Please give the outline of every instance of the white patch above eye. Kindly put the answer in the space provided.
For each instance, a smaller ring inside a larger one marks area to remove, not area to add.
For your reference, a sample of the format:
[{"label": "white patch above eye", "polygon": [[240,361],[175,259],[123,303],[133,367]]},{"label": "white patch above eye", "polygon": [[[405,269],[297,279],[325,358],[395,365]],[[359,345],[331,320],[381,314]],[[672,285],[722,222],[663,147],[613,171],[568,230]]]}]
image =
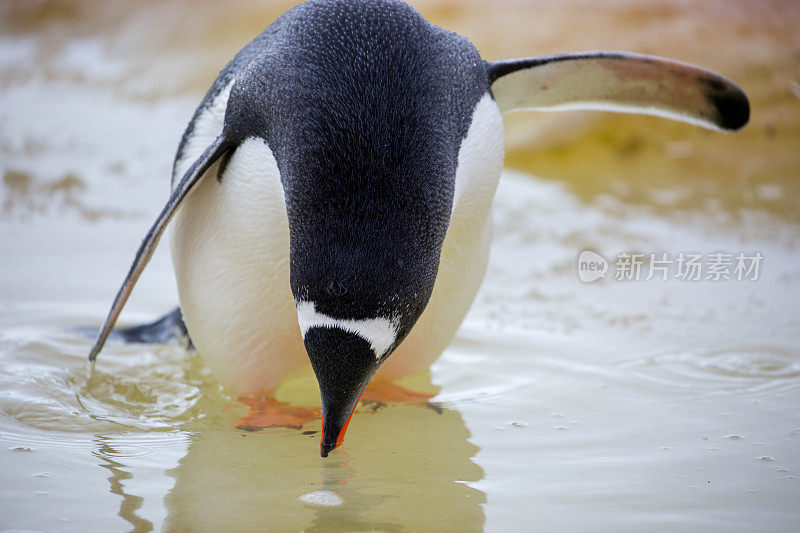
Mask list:
[{"label": "white patch above eye", "polygon": [[309,329],[313,327],[321,327],[338,328],[357,335],[369,342],[371,347],[375,354],[376,359],[380,359],[389,349],[395,341],[397,336],[397,325],[391,320],[384,317],[356,320],[335,318],[316,311],[315,303],[310,301],[299,301],[297,307],[298,321],[303,339]]}]

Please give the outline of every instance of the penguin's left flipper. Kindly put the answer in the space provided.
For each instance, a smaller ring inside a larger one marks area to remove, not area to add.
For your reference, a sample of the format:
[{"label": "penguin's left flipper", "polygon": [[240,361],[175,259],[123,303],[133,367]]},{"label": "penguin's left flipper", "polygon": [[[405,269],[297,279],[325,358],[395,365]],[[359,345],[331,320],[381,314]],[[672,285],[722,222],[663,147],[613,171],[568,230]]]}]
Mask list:
[{"label": "penguin's left flipper", "polygon": [[175,186],[166,204],[146,235],[138,250],[128,273],[116,296],[108,315],[96,338],[88,357],[90,361],[94,361],[102,348],[110,333],[137,280],[152,256],[159,241],[166,227],[185,197],[210,166],[226,153],[231,147],[223,133],[210,145],[198,159],[194,161],[182,178]]},{"label": "penguin's left flipper", "polygon": [[739,129],[749,121],[749,102],[744,92],[730,80],[711,71],[689,64],[653,56],[622,52],[582,52],[576,53],[498,61],[487,63],[492,92],[501,111],[582,109],[605,110],[656,115],[697,125],[707,128],[730,131]]}]

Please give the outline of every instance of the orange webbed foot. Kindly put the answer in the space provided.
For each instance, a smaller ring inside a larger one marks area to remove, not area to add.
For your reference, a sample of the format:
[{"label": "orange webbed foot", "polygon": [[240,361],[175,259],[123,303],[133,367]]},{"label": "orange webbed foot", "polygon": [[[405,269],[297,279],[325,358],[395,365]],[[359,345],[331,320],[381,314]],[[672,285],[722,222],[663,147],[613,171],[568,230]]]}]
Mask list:
[{"label": "orange webbed foot", "polygon": [[383,380],[379,380],[369,384],[364,391],[361,399],[364,404],[375,404],[375,408],[379,408],[391,403],[397,403],[425,407],[429,407],[439,411],[440,409],[429,400],[436,395],[411,390],[399,385]]},{"label": "orange webbed foot", "polygon": [[235,422],[234,426],[238,429],[249,431],[256,431],[265,427],[281,427],[299,429],[307,422],[318,420],[321,416],[319,408],[296,407],[270,398],[239,397],[238,401],[248,407],[248,413]]}]

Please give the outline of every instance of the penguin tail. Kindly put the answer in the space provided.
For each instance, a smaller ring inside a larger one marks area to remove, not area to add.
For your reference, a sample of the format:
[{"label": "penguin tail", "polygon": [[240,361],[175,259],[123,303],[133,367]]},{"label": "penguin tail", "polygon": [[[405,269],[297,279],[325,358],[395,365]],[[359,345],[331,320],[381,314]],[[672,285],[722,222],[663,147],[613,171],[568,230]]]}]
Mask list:
[{"label": "penguin tail", "polygon": [[122,328],[112,329],[111,338],[129,343],[142,343],[146,344],[155,343],[163,343],[176,340],[188,342],[189,347],[193,347],[186,326],[183,320],[180,308],[176,307],[175,309],[166,314],[154,321],[148,323]]},{"label": "penguin tail", "polygon": [[[191,349],[195,348],[190,338],[179,307],[176,308],[157,319],[148,323],[113,329],[108,336],[110,340],[136,344],[156,344],[177,341]],[[89,336],[96,336],[98,332],[97,328],[83,327],[78,330]]]}]

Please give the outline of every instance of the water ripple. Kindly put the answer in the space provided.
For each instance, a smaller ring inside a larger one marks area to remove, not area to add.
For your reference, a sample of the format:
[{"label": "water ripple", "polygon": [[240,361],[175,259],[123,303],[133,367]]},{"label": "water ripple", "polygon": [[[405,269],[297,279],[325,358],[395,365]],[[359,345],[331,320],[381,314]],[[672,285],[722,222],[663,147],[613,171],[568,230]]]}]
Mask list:
[{"label": "water ripple", "polygon": [[800,352],[786,347],[762,345],[746,345],[734,347],[719,347],[712,349],[700,347],[686,348],[680,351],[673,351],[653,354],[625,363],[622,367],[633,372],[637,377],[666,386],[701,392],[731,392],[735,391],[750,392],[773,391],[779,388],[800,387]]},{"label": "water ripple", "polygon": [[60,332],[10,330],[4,333],[0,343],[4,348],[0,353],[0,414],[28,427],[71,432],[166,431],[203,416],[200,400],[206,398],[227,400],[217,382],[207,373],[197,357],[191,356],[178,346],[138,346],[110,344],[95,368],[91,369],[85,361],[83,354],[89,341],[81,336]]}]

